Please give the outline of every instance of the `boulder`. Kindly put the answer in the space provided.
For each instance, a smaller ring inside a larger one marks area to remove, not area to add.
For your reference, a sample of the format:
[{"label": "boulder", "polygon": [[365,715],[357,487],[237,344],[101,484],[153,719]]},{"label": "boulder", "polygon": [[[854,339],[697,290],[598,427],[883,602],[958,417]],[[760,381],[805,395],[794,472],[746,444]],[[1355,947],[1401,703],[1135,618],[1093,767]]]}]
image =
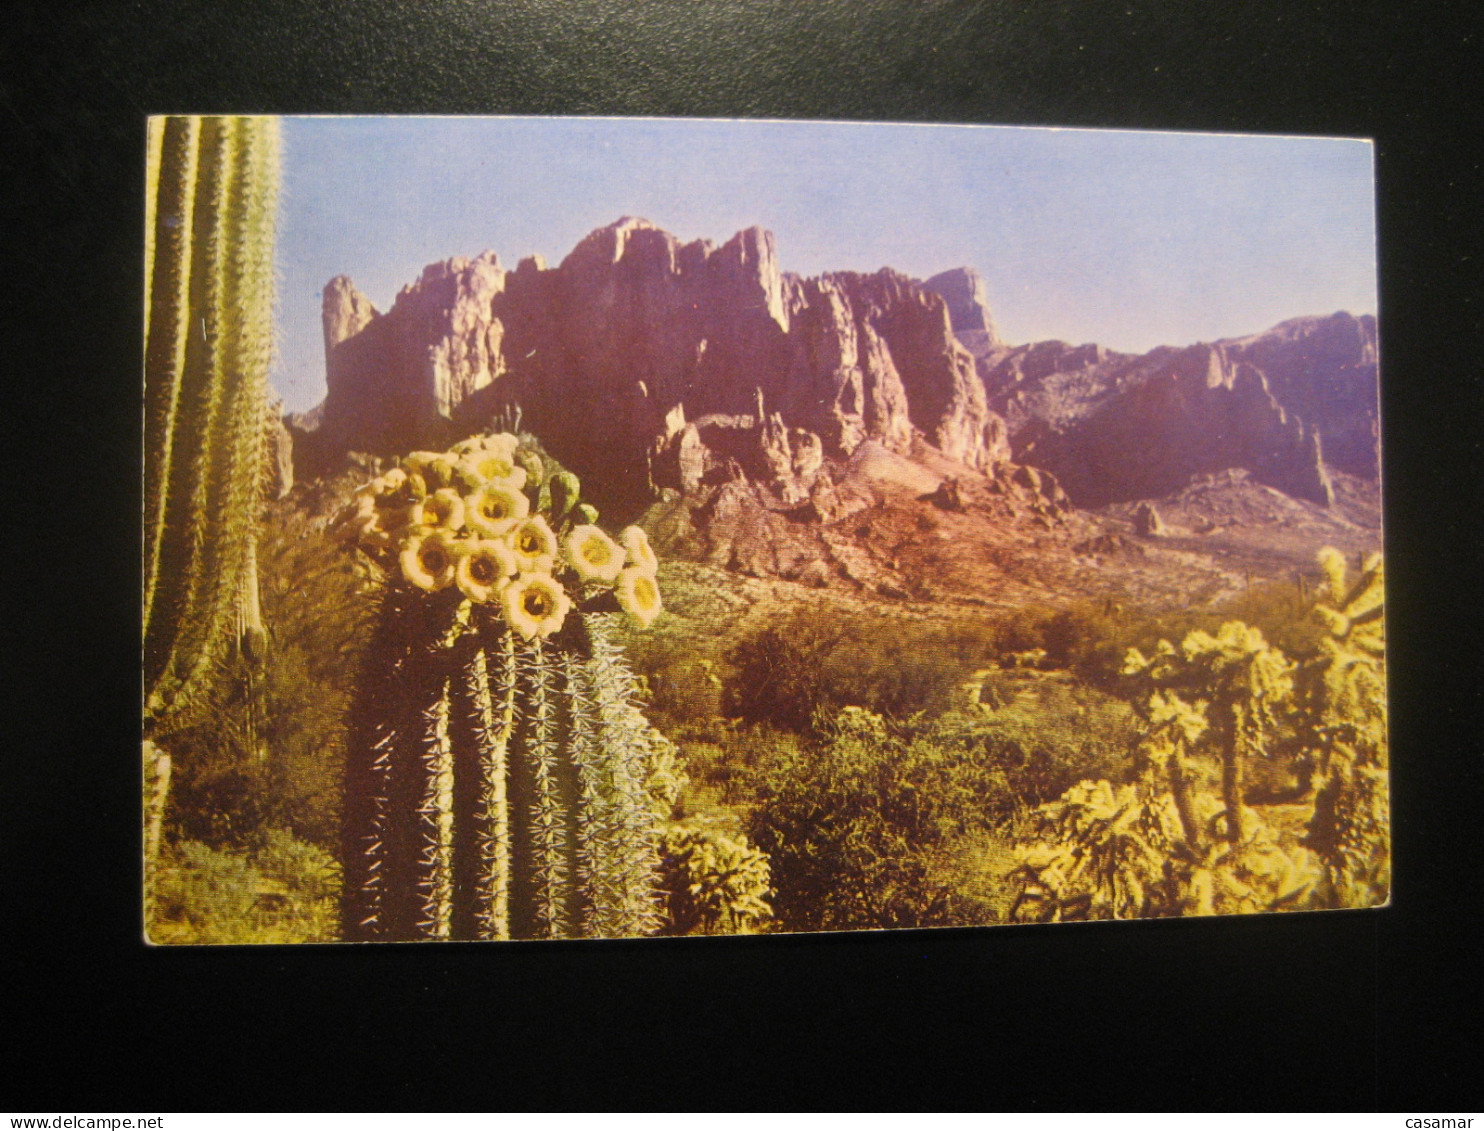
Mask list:
[{"label": "boulder", "polygon": [[1146,501],[1140,503],[1134,515],[1134,524],[1136,532],[1139,536],[1146,538],[1156,538],[1164,536],[1169,532],[1159,513],[1152,503]]}]

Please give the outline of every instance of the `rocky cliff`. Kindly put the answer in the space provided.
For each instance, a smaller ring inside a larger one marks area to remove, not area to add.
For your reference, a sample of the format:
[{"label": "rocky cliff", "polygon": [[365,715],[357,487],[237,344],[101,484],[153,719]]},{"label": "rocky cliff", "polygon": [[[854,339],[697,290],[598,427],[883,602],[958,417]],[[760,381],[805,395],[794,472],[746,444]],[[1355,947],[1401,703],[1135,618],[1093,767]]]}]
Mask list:
[{"label": "rocky cliff", "polygon": [[1326,504],[1332,503],[1331,467],[1374,481],[1380,467],[1375,319],[1340,313],[1327,318],[1296,318],[1262,334],[1184,348],[1162,347],[1140,357],[1058,342],[982,350],[976,359],[993,409],[1006,418],[1015,459],[1053,472],[1079,507],[1165,496],[1198,476],[1236,467],[1291,496]]},{"label": "rocky cliff", "polygon": [[806,280],[780,271],[771,233],[752,227],[717,247],[704,240],[686,244],[643,220],[626,218],[590,234],[554,269],[533,257],[507,272],[492,254],[432,264],[381,314],[342,276],[325,287],[323,308],[328,392],[316,430],[298,443],[309,464],[352,449],[386,453],[432,443],[519,407],[522,423],[614,505],[637,507],[666,486],[681,490],[743,474],[773,485],[784,499],[804,498],[825,459],[845,460],[867,439],[902,454],[920,440],[969,469],[986,470],[1010,455],[1005,423],[990,411],[973,355],[954,337],[948,303],[935,291],[887,268],[873,275],[837,273]]},{"label": "rocky cliff", "polygon": [[972,353],[979,355],[1003,346],[995,327],[988,302],[987,291],[982,279],[972,267],[960,267],[932,276],[923,283],[926,288],[943,297],[949,309],[951,326],[956,336]]}]

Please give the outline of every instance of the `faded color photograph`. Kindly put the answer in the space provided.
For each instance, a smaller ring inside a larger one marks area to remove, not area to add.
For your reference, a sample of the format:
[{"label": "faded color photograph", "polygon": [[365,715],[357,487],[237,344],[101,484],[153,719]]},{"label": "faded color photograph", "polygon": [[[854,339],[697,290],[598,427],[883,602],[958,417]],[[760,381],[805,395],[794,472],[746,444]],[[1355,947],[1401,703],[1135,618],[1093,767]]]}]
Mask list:
[{"label": "faded color photograph", "polygon": [[1384,905],[1390,886],[1373,154],[1367,140],[996,127],[704,120],[181,116],[150,119],[145,164],[142,895],[145,937],[161,945],[508,940],[842,931],[1310,911]]}]

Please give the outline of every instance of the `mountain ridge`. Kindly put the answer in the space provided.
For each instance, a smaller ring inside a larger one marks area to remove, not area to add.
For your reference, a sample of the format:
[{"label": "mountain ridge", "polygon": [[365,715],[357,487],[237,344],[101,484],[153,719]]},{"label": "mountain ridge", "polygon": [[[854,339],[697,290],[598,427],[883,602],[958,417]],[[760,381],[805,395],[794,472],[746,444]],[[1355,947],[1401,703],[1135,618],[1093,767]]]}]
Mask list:
[{"label": "mountain ridge", "polygon": [[[890,268],[804,277],[781,271],[771,233],[750,227],[720,244],[682,241],[638,217],[625,217],[584,237],[555,268],[532,256],[507,271],[493,253],[430,263],[383,314],[342,275],[323,291],[327,398],[311,412],[288,417],[298,475],[314,478],[356,451],[382,458],[518,421],[582,478],[585,493],[612,519],[641,518],[666,552],[746,574],[909,599],[952,593],[957,601],[1038,573],[1062,586],[1159,588],[1158,573],[1196,585],[1190,554],[1301,563],[1323,538],[1359,547],[1380,539],[1368,516],[1378,474],[1375,319],[1344,314],[1295,317],[1254,335],[1132,354],[1054,341],[1012,346],[998,338],[982,280],[971,267],[916,280]],[[1233,570],[1212,564],[1199,585],[1229,585]],[[951,547],[938,541],[913,532],[954,531]],[[1187,489],[1223,475],[1221,491]],[[1150,516],[1173,507],[1172,527]]]}]

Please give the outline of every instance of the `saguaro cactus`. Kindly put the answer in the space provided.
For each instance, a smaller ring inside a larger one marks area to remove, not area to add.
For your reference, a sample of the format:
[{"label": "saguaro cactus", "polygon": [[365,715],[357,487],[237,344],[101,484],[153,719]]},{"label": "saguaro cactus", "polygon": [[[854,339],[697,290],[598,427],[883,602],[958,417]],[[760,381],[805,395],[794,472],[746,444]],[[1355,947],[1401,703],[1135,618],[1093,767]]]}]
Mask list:
[{"label": "saguaro cactus", "polygon": [[356,940],[478,939],[636,935],[656,929],[657,823],[645,790],[653,759],[663,745],[636,706],[636,682],[606,630],[610,613],[623,609],[646,625],[660,610],[654,555],[640,529],[629,527],[619,545],[593,523],[597,513],[577,500],[579,482],[509,434],[468,440],[447,453],[416,453],[361,491],[342,519],[347,536],[384,571],[379,626],[368,651],[353,711],[348,762],[343,855],[345,869],[344,934]]},{"label": "saguaro cactus", "polygon": [[274,231],[279,173],[279,130],[276,118],[176,117],[150,119],[147,132],[146,189],[143,583],[142,601],[147,904],[170,776],[170,756],[163,742],[204,704],[213,675],[237,634],[260,634],[254,552],[262,478],[263,426],[272,337]]},{"label": "saguaro cactus", "polygon": [[147,154],[144,528],[143,561],[144,714],[146,737],[165,736],[197,708],[240,623],[256,624],[253,556],[262,483],[263,427],[271,344],[274,227],[279,169],[279,130],[276,118],[151,118]]}]

